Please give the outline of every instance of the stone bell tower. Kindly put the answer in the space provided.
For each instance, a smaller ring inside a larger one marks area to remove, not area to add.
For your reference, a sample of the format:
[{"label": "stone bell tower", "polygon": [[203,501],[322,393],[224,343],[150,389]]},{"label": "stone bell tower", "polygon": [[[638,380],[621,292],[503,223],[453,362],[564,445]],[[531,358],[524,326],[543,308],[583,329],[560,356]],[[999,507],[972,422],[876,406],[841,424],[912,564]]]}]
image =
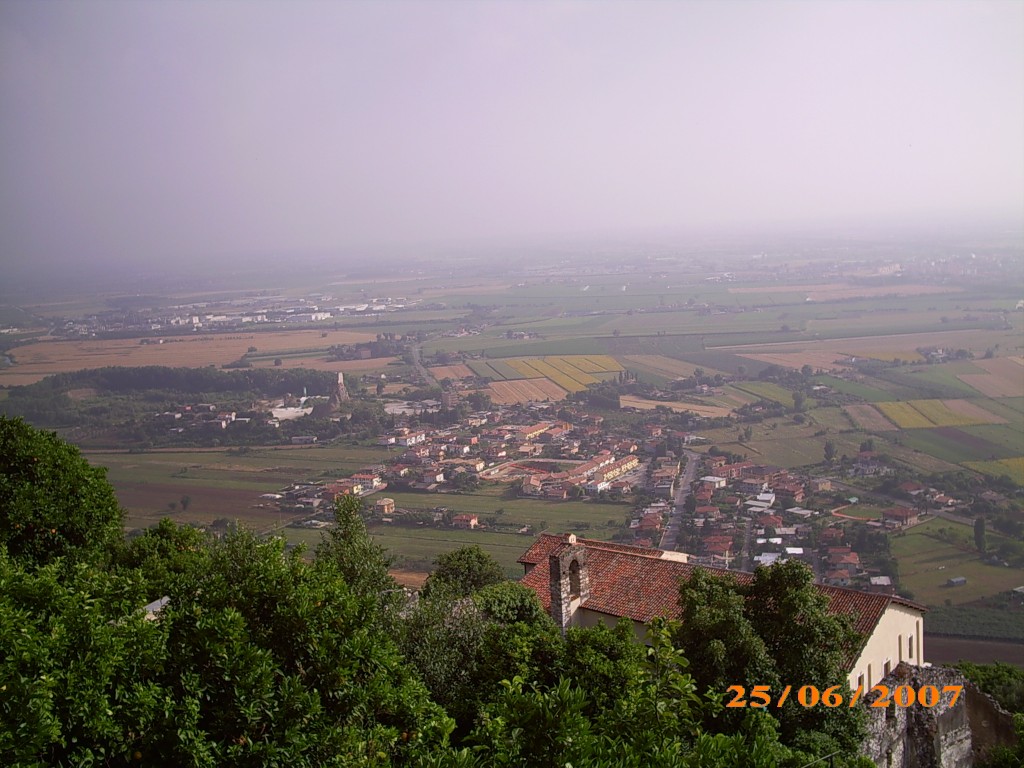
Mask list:
[{"label": "stone bell tower", "polygon": [[580,606],[590,595],[586,548],[577,542],[575,534],[568,534],[565,538],[565,543],[549,556],[551,616],[563,631],[573,623],[573,616]]}]

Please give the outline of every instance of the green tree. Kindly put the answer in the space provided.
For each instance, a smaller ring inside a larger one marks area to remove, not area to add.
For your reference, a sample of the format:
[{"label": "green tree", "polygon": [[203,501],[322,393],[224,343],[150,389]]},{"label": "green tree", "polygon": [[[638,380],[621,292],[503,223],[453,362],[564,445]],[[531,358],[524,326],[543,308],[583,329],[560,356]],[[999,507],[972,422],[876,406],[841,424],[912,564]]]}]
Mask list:
[{"label": "green tree", "polygon": [[835,442],[829,438],[824,444],[824,457],[826,462],[830,464],[835,460],[837,453],[837,448]]},{"label": "green tree", "polygon": [[73,560],[104,560],[123,537],[123,514],[103,469],[90,466],[77,449],[53,433],[37,430],[21,420],[0,416],[0,544],[4,544],[13,558],[40,565],[62,558]]},{"label": "green tree", "polygon": [[316,552],[317,561],[332,562],[352,592],[363,597],[371,597],[383,605],[394,605],[401,590],[388,572],[392,560],[383,547],[373,542],[367,531],[362,515],[362,501],[357,497],[347,494],[338,497],[335,503],[334,515],[336,524],[323,535]]},{"label": "green tree", "polygon": [[976,547],[980,553],[984,554],[987,548],[986,537],[986,522],[985,518],[980,516],[975,520],[974,527],[974,538]]},{"label": "green tree", "polygon": [[800,391],[796,391],[792,394],[794,405],[794,409],[796,412],[800,412],[804,411],[806,403],[806,395]]},{"label": "green tree", "polygon": [[440,555],[435,559],[435,568],[424,585],[423,593],[428,596],[435,590],[442,589],[455,597],[466,597],[489,585],[500,583],[507,578],[501,566],[496,560],[477,545],[466,546]]},{"label": "green tree", "polygon": [[[716,576],[699,567],[680,588],[681,625],[675,632],[677,644],[691,662],[694,678],[702,688],[722,695],[730,685],[743,685],[748,691],[757,685],[767,685],[775,698],[785,685],[816,685],[821,691],[838,684],[846,692],[846,654],[859,647],[860,639],[847,620],[838,618],[828,613],[828,600],[814,588],[812,571],[797,560],[758,569],[749,583],[741,584],[730,575]],[[782,742],[811,754],[824,754],[836,750],[855,755],[863,738],[863,711],[849,708],[805,708],[795,704],[769,710],[779,723]],[[730,709],[717,716],[716,722],[739,728],[744,712]]]},{"label": "green tree", "polygon": [[[854,630],[848,616],[835,616],[828,611],[828,598],[815,587],[812,570],[799,560],[790,561],[756,569],[752,581],[740,591],[745,597],[745,613],[758,637],[762,639],[783,684],[814,684],[822,691],[836,685],[844,692],[848,689],[847,666],[850,649],[859,648],[862,638]],[[861,709],[793,706],[778,710],[782,741],[793,746],[805,746],[808,738],[829,738],[846,753],[856,752],[862,739],[864,722]]]},{"label": "green tree", "polygon": [[135,570],[144,580],[147,600],[154,600],[167,594],[175,579],[189,571],[203,568],[209,554],[207,535],[198,529],[176,523],[165,517],[155,526],[132,538],[117,548],[113,562],[114,569],[126,575]]},{"label": "green tree", "polygon": [[[749,689],[756,685],[767,685],[777,691],[780,681],[777,669],[763,639],[759,637],[745,611],[745,598],[737,583],[730,577],[716,577],[703,568],[698,568],[681,584],[679,601],[681,610],[680,624],[675,629],[673,640],[690,661],[693,676],[700,689],[724,694],[730,685],[742,685]],[[738,710],[726,713],[733,725],[737,724],[743,713]]]}]

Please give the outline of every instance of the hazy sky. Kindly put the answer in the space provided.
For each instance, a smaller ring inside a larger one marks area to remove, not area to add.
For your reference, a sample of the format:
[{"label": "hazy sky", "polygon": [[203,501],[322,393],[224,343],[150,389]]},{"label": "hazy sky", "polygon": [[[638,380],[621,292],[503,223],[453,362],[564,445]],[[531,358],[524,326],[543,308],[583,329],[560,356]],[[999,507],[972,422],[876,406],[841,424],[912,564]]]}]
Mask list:
[{"label": "hazy sky", "polygon": [[3,0],[0,11],[0,264],[61,258],[154,260],[256,251],[330,251],[355,245],[630,230],[936,218],[1022,217],[1024,210],[1024,2],[579,2],[334,2],[24,2]]}]

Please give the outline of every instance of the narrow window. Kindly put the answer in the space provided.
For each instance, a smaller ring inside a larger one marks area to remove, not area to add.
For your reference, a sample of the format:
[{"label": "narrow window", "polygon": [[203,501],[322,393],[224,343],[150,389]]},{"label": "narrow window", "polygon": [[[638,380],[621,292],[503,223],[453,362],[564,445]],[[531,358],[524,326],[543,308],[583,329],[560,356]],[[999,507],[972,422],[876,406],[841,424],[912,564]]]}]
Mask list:
[{"label": "narrow window", "polygon": [[914,657],[914,637],[912,634],[908,639],[908,658],[912,660]]},{"label": "narrow window", "polygon": [[898,637],[898,658],[899,662],[903,662],[903,638],[901,634]]},{"label": "narrow window", "polygon": [[569,572],[569,580],[570,598],[575,599],[579,598],[581,590],[580,585],[580,567],[578,561],[574,559],[570,565]]}]

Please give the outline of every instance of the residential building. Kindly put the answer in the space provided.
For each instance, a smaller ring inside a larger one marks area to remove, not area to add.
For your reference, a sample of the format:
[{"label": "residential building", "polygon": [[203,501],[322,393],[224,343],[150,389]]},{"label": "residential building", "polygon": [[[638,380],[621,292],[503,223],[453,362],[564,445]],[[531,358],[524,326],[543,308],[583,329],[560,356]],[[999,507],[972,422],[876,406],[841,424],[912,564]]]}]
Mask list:
[{"label": "residential building", "polygon": [[[621,616],[631,619],[638,639],[646,639],[645,625],[657,616],[679,619],[678,590],[680,581],[689,578],[695,566],[688,563],[686,554],[576,538],[573,534],[562,536],[542,534],[519,559],[525,570],[521,583],[533,590],[559,626],[590,626],[617,621]],[[817,584],[815,588],[828,599],[830,613],[850,616],[863,639],[859,646],[848,651],[846,668],[850,687],[868,689],[901,662],[919,666],[924,663],[923,607],[897,596],[871,593]],[[744,582],[751,580],[752,574],[709,568],[712,573],[727,574]]]}]

